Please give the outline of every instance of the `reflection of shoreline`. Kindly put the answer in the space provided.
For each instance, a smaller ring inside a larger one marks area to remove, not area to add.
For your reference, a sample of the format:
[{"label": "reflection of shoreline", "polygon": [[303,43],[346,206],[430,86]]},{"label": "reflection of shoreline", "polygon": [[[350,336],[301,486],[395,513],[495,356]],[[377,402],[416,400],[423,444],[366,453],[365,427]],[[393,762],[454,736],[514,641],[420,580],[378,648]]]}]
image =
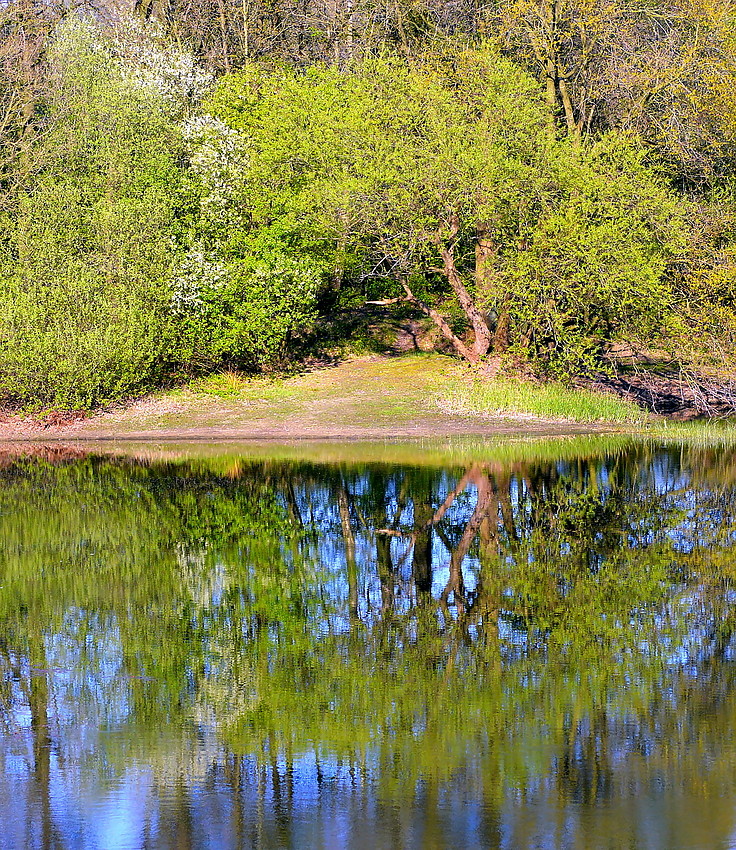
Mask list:
[{"label": "reflection of shoreline", "polygon": [[[121,817],[148,823],[150,847],[201,847],[207,835],[221,847],[528,847],[593,847],[715,846],[733,830],[736,692],[731,635],[736,601],[730,588],[736,532],[733,452],[684,452],[640,443],[616,452],[549,461],[547,443],[534,461],[489,459],[451,466],[290,462],[241,456],[159,464],[105,458],[23,461],[0,472],[0,685],[0,710],[11,728],[31,722],[41,759],[1,754],[0,824],[11,799],[24,799],[27,824],[37,823],[39,793],[56,806],[54,826],[73,847],[75,823],[58,815],[86,793],[85,823],[101,812],[124,833]],[[20,778],[12,796],[2,790],[10,774]],[[140,783],[140,799],[115,795]]]},{"label": "reflection of shoreline", "polygon": [[145,463],[160,461],[225,461],[239,459],[286,461],[310,461],[327,464],[358,463],[384,463],[436,467],[478,460],[502,463],[579,458],[602,459],[608,454],[648,441],[634,435],[618,434],[584,434],[542,435],[521,433],[517,431],[493,439],[463,436],[447,438],[399,438],[376,440],[244,440],[235,438],[218,440],[120,440],[32,441],[0,442],[0,465],[5,465],[20,457],[40,457],[51,462],[69,460],[90,456],[125,458]]},{"label": "reflection of shoreline", "polygon": [[10,442],[8,443],[0,443],[0,469],[6,468],[23,458],[35,458],[52,464],[69,462],[85,458],[90,452],[88,448],[72,444],[36,443]]}]

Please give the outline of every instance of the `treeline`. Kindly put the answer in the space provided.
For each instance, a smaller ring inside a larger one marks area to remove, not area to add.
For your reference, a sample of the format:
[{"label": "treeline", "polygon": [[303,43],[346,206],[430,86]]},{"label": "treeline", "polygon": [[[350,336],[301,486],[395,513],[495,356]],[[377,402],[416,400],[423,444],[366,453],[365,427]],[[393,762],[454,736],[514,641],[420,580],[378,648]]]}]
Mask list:
[{"label": "treeline", "polygon": [[284,362],[321,342],[331,317],[369,301],[404,306],[425,315],[459,356],[475,364],[491,357],[529,363],[540,374],[567,375],[604,367],[613,342],[663,350],[689,365],[730,367],[736,326],[736,14],[728,4],[697,0],[646,7],[620,2],[512,2],[487,8],[473,3],[257,2],[86,4],[76,8],[31,0],[11,0],[0,7],[0,399],[4,404],[77,408],[105,403],[180,376],[228,366],[256,370]]}]

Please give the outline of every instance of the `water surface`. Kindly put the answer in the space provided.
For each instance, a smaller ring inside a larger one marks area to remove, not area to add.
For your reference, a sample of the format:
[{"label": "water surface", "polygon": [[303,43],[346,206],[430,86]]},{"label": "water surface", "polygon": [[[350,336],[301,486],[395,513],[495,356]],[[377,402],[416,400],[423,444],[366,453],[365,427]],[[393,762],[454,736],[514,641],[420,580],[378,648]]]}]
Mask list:
[{"label": "water surface", "polygon": [[387,459],[385,449],[318,453],[297,449],[140,459],[41,449],[27,456],[0,452],[0,847],[5,848],[523,848],[724,848],[736,846],[736,476],[736,449],[672,446],[601,438],[441,453],[417,447]]}]

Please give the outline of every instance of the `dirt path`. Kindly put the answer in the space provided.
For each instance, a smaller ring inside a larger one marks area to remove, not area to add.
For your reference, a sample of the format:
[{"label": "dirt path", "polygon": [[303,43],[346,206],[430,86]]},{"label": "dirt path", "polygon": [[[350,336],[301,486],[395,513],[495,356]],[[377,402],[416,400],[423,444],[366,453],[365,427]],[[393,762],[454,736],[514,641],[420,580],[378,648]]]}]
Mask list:
[{"label": "dirt path", "polygon": [[193,384],[185,389],[139,400],[121,408],[70,421],[35,422],[14,416],[0,417],[0,441],[153,440],[215,440],[374,439],[471,435],[543,435],[586,433],[611,429],[593,425],[544,420],[529,416],[499,417],[493,415],[456,413],[444,401],[449,390],[471,379],[455,360],[436,355],[394,357],[366,357],[278,381],[221,377]]}]

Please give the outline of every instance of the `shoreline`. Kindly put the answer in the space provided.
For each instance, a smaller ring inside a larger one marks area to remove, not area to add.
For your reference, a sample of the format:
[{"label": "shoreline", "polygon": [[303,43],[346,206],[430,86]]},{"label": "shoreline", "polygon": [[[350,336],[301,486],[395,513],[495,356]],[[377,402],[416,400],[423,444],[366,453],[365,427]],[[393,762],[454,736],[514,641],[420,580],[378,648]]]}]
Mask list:
[{"label": "shoreline", "polygon": [[[478,376],[448,357],[435,354],[360,357],[285,378],[250,378],[234,374],[218,374],[163,393],[153,394],[86,415],[50,412],[36,419],[10,411],[0,411],[0,442],[197,440],[202,441],[266,440],[375,440],[465,436],[570,435],[626,430],[633,424],[607,419],[607,406],[584,412],[560,407],[546,416],[546,406],[557,401],[555,396],[526,409],[524,393],[531,395],[539,390],[521,385],[520,397],[474,398],[473,393],[496,382],[479,383]],[[612,398],[601,394],[601,402]]]},{"label": "shoreline", "polygon": [[367,441],[401,440],[462,437],[527,436],[544,437],[625,432],[631,430],[620,425],[601,423],[582,423],[551,419],[509,418],[505,417],[486,421],[481,424],[454,421],[446,422],[422,422],[413,427],[400,426],[372,427],[351,426],[327,428],[286,429],[276,426],[253,429],[229,429],[207,428],[170,429],[166,428],[138,431],[116,430],[90,430],[74,426],[19,426],[0,424],[0,445],[14,443],[54,443],[73,442],[96,443],[125,442],[250,442]]},{"label": "shoreline", "polygon": [[275,377],[217,373],[164,392],[147,395],[89,413],[49,411],[36,417],[0,408],[0,446],[15,443],[74,443],[237,442],[370,441],[468,438],[500,438],[572,436],[659,431],[676,425],[676,417],[656,416],[602,388],[578,390],[564,384],[548,385],[522,381],[486,379],[447,356],[429,353],[394,356],[378,355],[358,357],[289,376]]}]

